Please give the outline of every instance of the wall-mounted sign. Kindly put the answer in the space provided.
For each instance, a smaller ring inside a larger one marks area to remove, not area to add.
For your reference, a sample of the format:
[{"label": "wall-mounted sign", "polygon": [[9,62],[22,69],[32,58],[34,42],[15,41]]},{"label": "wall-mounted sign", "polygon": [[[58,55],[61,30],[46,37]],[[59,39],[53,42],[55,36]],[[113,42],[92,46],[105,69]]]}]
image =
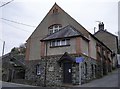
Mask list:
[{"label": "wall-mounted sign", "polygon": [[49,71],[52,71],[50,72],[54,71],[54,67],[49,67]]},{"label": "wall-mounted sign", "polygon": [[84,58],[82,57],[76,57],[76,63],[79,63],[84,61]]}]

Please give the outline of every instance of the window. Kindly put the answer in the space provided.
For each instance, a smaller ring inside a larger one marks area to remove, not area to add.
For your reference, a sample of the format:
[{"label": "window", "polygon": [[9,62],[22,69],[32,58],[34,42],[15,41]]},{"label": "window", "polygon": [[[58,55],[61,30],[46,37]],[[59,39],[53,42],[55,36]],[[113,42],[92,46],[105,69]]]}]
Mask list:
[{"label": "window", "polygon": [[65,39],[61,41],[61,45],[66,45],[66,43]]},{"label": "window", "polygon": [[50,46],[55,46],[55,41],[51,41]]},{"label": "window", "polygon": [[58,13],[58,9],[56,8],[55,7],[53,11],[54,15],[56,13]]},{"label": "window", "polygon": [[51,25],[48,29],[49,29],[49,34],[52,34],[59,31],[61,29],[62,25],[58,24],[53,24],[55,25]]},{"label": "window", "polygon": [[92,63],[91,67],[92,73],[92,77],[94,74],[94,65]]},{"label": "window", "polygon": [[40,65],[37,65],[36,68],[36,73],[37,75],[41,75],[41,72]]},{"label": "window", "polygon": [[61,40],[55,40],[50,42],[50,46],[52,47],[59,46],[63,46],[70,45],[70,39],[63,39]]},{"label": "window", "polygon": [[60,45],[60,40],[57,40],[56,45],[56,46],[60,46],[61,44]]}]

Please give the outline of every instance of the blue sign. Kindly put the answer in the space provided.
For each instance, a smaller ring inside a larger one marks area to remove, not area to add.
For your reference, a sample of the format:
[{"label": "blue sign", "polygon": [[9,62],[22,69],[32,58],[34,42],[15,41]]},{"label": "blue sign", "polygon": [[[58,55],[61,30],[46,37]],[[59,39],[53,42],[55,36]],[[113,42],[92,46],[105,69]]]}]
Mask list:
[{"label": "blue sign", "polygon": [[76,63],[79,63],[84,61],[84,58],[82,57],[76,57]]}]

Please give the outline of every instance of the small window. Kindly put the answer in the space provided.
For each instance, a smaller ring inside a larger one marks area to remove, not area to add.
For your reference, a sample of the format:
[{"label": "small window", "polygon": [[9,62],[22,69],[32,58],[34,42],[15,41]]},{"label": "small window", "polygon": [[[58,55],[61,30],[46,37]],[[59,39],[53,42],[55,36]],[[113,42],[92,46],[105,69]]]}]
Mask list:
[{"label": "small window", "polygon": [[53,27],[57,28],[60,26],[56,25]]},{"label": "small window", "polygon": [[50,30],[50,34],[53,34],[53,30]]},{"label": "small window", "polygon": [[60,30],[56,29],[55,28],[54,33],[59,31]]},{"label": "small window", "polygon": [[54,15],[56,13],[58,13],[58,9],[56,8],[54,8],[53,11]]},{"label": "small window", "polygon": [[55,46],[55,41],[51,41],[51,46]]},{"label": "small window", "polygon": [[63,41],[62,39],[61,44],[61,45],[65,45],[66,44],[64,39]]},{"label": "small window", "polygon": [[85,67],[85,76],[87,76],[87,65],[86,61],[84,65]]},{"label": "small window", "polygon": [[52,34],[59,31],[62,27],[62,25],[60,24],[53,24],[55,25],[50,25],[52,26],[48,27],[49,31],[49,34]]},{"label": "small window", "polygon": [[37,75],[41,75],[41,72],[40,65],[37,65],[36,68],[36,73]]},{"label": "small window", "polygon": [[57,46],[58,46],[62,45],[60,44],[60,40],[57,40]]}]

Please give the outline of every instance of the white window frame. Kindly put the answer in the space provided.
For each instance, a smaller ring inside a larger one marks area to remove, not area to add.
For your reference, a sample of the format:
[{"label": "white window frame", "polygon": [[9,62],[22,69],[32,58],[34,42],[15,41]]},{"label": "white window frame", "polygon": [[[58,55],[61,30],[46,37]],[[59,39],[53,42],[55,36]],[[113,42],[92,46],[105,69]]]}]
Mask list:
[{"label": "white window frame", "polygon": [[[56,40],[50,41],[50,47],[52,47],[63,46],[70,45],[70,39],[63,39],[59,40]],[[53,42],[55,42],[54,44],[53,46]]]},{"label": "white window frame", "polygon": [[40,65],[36,65],[36,75],[41,75],[41,70]]},{"label": "white window frame", "polygon": [[[61,28],[61,26],[59,25],[54,25],[49,29],[49,33],[52,34],[59,31]],[[57,27],[56,28],[56,26],[57,26]]]}]

